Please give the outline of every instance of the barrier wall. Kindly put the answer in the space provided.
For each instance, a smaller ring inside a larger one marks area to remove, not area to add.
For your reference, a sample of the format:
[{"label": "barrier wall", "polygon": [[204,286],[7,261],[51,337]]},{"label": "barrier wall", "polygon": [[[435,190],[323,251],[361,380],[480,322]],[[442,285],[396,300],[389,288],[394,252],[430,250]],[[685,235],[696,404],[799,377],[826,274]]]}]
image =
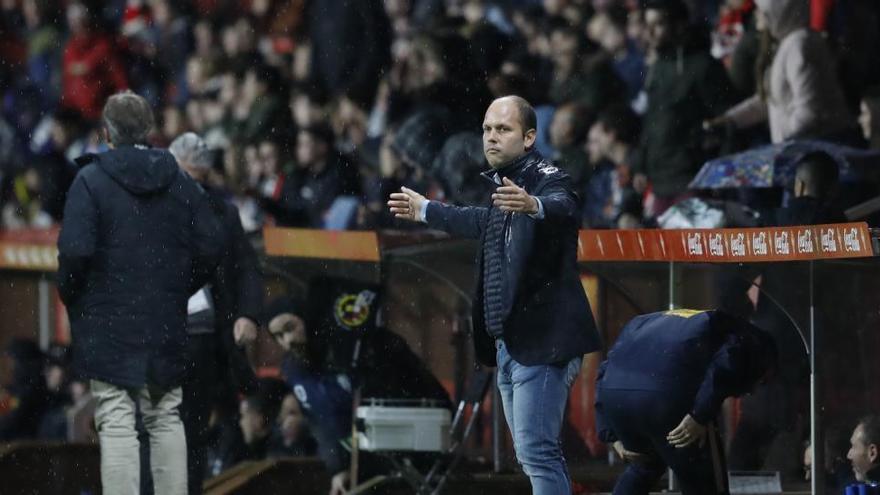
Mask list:
[{"label": "barrier wall", "polygon": [[[879,408],[874,378],[880,370],[868,350],[878,348],[880,337],[877,333],[880,281],[871,232],[865,223],[845,224],[761,229],[592,231],[580,232],[579,258],[583,280],[607,347],[612,345],[621,326],[637,314],[674,308],[713,308],[723,305],[752,319],[775,335],[781,349],[782,366],[779,379],[746,398],[726,403],[724,417],[726,443],[735,457],[730,460],[743,469],[779,469],[787,483],[795,484],[802,477],[803,441],[813,438],[819,442],[815,456],[822,459],[824,449],[833,457],[846,457],[841,441],[848,438],[856,417]],[[388,291],[389,326],[407,337],[440,375],[458,384],[463,370],[471,362],[470,345],[450,339],[466,327],[476,243],[435,237],[415,244],[385,243],[381,232],[370,238],[371,261]],[[592,410],[593,378],[600,356],[591,356],[573,390],[568,418],[593,455],[601,455],[603,447],[595,438]],[[295,239],[312,235],[307,232],[285,229],[285,243],[277,243],[277,233],[270,228],[265,234],[267,252],[287,264],[287,270],[295,274],[298,261],[312,258],[312,251],[304,252]],[[763,429],[768,442],[749,441],[750,428]],[[823,472],[814,471],[814,493],[824,493]],[[344,246],[344,235],[337,234],[333,241]],[[340,264],[342,257],[326,254]]]},{"label": "barrier wall", "polygon": [[[735,306],[773,329],[784,350],[785,410],[761,410],[789,437],[777,440],[783,451],[794,449],[811,433],[835,455],[837,437],[848,437],[855,416],[880,409],[875,377],[880,369],[870,350],[880,348],[877,330],[880,322],[880,266],[874,257],[872,234],[864,223],[768,229],[658,231],[581,231],[579,257],[583,282],[607,346],[613,342],[621,326],[636,314],[676,307],[707,308],[725,304]],[[343,275],[382,283],[386,288],[385,317],[389,327],[402,334],[453,392],[461,389],[473,361],[468,339],[470,294],[473,289],[475,242],[450,239],[434,232],[335,232],[269,228],[262,237],[268,295],[305,291],[308,279],[317,274]],[[44,342],[67,339],[66,324],[51,281],[56,259],[54,245],[57,232],[0,233],[0,321],[5,321],[0,340],[27,335]],[[600,355],[586,360],[585,368],[571,395],[570,419],[582,447],[581,457],[603,455],[603,446],[596,441],[592,424],[592,377]],[[755,414],[752,398],[727,405],[728,442],[734,448],[733,428]],[[264,334],[250,356],[269,373],[282,356]],[[775,461],[794,476],[801,455]],[[487,435],[477,449],[490,454],[491,440]]]}]

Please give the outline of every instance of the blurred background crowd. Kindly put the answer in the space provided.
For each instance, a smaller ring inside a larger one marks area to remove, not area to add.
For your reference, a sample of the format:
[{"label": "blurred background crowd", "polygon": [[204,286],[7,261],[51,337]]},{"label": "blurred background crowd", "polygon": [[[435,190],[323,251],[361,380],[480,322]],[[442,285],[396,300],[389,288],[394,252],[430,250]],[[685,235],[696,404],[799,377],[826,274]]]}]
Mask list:
[{"label": "blurred background crowd", "polygon": [[[480,131],[483,112],[494,96],[521,94],[538,109],[538,150],[570,174],[582,195],[584,228],[665,226],[657,220],[671,205],[696,198],[733,201],[760,213],[726,219],[727,226],[748,222],[766,212],[786,205],[794,187],[729,190],[689,189],[689,183],[706,160],[770,143],[807,138],[862,148],[880,146],[878,109],[880,4],[869,0],[490,0],[200,0],[186,3],[163,0],[66,1],[4,0],[0,3],[0,228],[50,227],[61,218],[66,190],[77,170],[72,158],[103,149],[98,117],[106,96],[128,87],[152,102],[159,122],[152,144],[163,147],[188,130],[202,135],[214,153],[211,181],[238,205],[246,231],[253,232],[266,225],[337,229],[403,228],[383,208],[387,193],[404,185],[451,203],[480,203],[491,192],[477,176],[484,168]],[[876,194],[867,181],[850,187],[831,208],[831,198],[821,198],[824,219]],[[772,213],[757,223],[774,223]]]},{"label": "blurred background crowd", "polygon": [[[493,98],[521,94],[537,108],[538,150],[570,175],[581,194],[584,228],[641,228],[704,225],[692,217],[708,210],[719,212],[712,226],[790,225],[873,218],[868,208],[860,216],[843,212],[878,195],[878,173],[841,176],[838,157],[819,150],[801,154],[790,182],[767,187],[696,188],[691,182],[707,160],[796,140],[880,154],[880,1],[864,0],[195,0],[186,3],[163,0],[0,0],[0,230],[51,228],[61,220],[67,190],[77,172],[76,157],[106,149],[100,126],[100,112],[108,95],[129,87],[153,104],[158,125],[150,141],[162,148],[187,131],[201,135],[211,150],[210,183],[238,206],[245,232],[256,233],[265,225],[330,229],[421,228],[395,221],[384,206],[389,193],[406,186],[452,204],[484,204],[492,192],[479,173],[486,169],[481,138],[482,115]],[[15,340],[0,357],[0,441],[19,439],[94,441],[93,402],[86,383],[69,375],[67,349]],[[276,379],[265,379],[243,400],[217,401],[212,414],[207,468],[213,475],[240,461],[275,455],[315,455],[316,447],[295,397]],[[845,450],[850,424],[832,436],[835,452]]]}]

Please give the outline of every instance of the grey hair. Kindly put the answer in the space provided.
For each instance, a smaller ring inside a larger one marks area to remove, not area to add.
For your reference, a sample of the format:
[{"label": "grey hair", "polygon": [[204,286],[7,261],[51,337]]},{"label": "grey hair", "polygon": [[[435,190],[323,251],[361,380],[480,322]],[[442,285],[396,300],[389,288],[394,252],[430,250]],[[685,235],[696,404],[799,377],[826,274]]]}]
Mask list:
[{"label": "grey hair", "polygon": [[205,141],[198,135],[192,132],[187,132],[177,137],[169,146],[169,150],[181,166],[184,165],[199,169],[209,169],[211,166],[211,153]]},{"label": "grey hair", "polygon": [[154,125],[154,118],[152,110],[148,102],[142,97],[128,90],[110,96],[104,106],[102,114],[103,122],[108,132],[110,141],[114,146],[145,144],[148,136]]}]

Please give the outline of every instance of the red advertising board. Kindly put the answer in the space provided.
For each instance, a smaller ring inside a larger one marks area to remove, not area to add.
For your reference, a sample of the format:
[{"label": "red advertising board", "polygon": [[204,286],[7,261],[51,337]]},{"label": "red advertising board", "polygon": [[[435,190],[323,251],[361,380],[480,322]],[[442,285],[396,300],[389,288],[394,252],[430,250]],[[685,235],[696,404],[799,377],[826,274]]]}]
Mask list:
[{"label": "red advertising board", "polygon": [[788,261],[867,257],[873,256],[870,233],[866,223],[849,223],[828,225],[735,229],[630,230],[620,231],[583,230],[579,233],[578,261],[666,261],[689,262],[741,262]]}]

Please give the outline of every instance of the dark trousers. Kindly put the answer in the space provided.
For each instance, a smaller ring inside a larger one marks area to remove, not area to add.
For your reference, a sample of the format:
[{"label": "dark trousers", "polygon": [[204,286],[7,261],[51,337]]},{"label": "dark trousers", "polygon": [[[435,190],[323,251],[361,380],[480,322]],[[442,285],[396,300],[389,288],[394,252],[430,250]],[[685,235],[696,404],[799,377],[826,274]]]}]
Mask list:
[{"label": "dark trousers", "polygon": [[206,471],[206,448],[209,422],[218,376],[216,351],[217,351],[215,334],[189,336],[188,347],[191,367],[188,371],[186,379],[182,387],[183,399],[179,409],[187,440],[188,495],[198,495],[202,493],[202,486]]},{"label": "dark trousers", "polygon": [[627,450],[649,455],[649,461],[630,463],[615,485],[613,495],[647,495],[660,479],[668,467],[674,472],[683,495],[729,495],[727,472],[721,441],[716,428],[711,425],[702,448],[695,443],[685,448],[674,448],[666,439],[668,433],[675,428],[689,411],[691,404],[668,394],[651,391],[627,390],[608,390],[600,388],[598,392],[597,403],[608,426],[617,436]]}]

